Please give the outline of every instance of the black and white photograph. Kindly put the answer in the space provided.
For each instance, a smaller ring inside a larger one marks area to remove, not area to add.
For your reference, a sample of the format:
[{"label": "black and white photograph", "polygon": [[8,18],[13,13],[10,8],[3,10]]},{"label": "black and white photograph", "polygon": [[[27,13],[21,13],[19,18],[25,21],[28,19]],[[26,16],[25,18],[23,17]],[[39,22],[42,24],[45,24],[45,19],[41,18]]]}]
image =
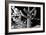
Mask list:
[{"label": "black and white photograph", "polygon": [[43,17],[44,18],[43,14],[44,16],[43,11],[44,11],[43,8],[44,8],[42,4],[36,4],[24,3],[9,3],[8,6],[8,32],[12,33],[13,32],[27,32],[38,31],[42,31],[43,29],[43,22],[44,24],[43,19],[44,21]]},{"label": "black and white photograph", "polygon": [[23,7],[19,6],[11,6],[11,27],[12,29],[16,29],[19,28],[17,29],[22,28],[26,28],[37,27],[37,28],[40,27],[40,7],[25,7],[21,6]]}]

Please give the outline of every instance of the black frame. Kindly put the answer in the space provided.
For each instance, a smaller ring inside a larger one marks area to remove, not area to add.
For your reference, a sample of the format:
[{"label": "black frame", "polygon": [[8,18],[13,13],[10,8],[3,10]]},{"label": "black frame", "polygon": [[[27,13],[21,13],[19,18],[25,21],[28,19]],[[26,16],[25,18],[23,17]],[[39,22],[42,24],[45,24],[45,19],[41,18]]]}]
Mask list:
[{"label": "black frame", "polygon": [[[9,34],[19,34],[30,33],[34,33],[45,32],[45,3],[43,2],[32,2],[20,1],[5,1],[5,33],[6,35]],[[26,32],[28,31],[24,32],[18,32],[8,33],[8,3],[12,3],[10,2],[16,3],[14,2],[21,3],[32,4],[36,4],[43,5],[43,30],[41,31],[34,31]]]}]

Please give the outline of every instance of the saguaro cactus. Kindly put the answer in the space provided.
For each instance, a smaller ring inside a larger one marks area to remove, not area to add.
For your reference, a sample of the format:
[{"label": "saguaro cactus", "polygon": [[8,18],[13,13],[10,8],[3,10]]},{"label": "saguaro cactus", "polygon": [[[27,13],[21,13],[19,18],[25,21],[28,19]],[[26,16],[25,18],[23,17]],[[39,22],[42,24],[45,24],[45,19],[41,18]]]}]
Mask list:
[{"label": "saguaro cactus", "polygon": [[[30,28],[32,21],[31,23],[31,18],[32,20],[35,15],[36,15],[36,11],[34,7],[30,12],[30,10],[29,6],[27,11],[24,7],[24,12],[27,13],[27,16],[24,17],[27,17],[27,28]],[[34,13],[31,12],[35,11],[34,12]],[[31,16],[34,15],[33,17]],[[31,15],[31,13],[32,13],[32,14]]]}]

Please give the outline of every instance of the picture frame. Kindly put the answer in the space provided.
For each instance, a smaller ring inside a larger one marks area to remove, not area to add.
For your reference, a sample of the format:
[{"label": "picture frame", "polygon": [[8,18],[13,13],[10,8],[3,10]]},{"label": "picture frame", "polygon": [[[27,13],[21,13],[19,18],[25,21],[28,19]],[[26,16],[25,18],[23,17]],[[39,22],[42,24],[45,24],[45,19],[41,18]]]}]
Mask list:
[{"label": "picture frame", "polygon": [[[45,32],[45,3],[43,2],[32,2],[20,1],[6,1],[5,4],[5,34],[16,34],[29,33],[34,33]],[[16,15],[17,15],[17,16],[16,17]]]}]

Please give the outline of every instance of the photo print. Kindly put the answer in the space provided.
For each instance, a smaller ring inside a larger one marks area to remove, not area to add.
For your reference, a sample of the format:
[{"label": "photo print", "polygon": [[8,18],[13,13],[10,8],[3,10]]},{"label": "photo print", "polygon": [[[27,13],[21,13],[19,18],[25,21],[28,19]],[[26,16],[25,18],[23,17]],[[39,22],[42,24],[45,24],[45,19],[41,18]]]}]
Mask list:
[{"label": "photo print", "polygon": [[25,7],[21,6],[23,7],[19,6],[11,6],[11,20],[12,24],[11,22],[11,27],[12,29],[16,29],[19,28],[17,29],[22,28],[27,28],[36,27],[40,27],[40,7]]},{"label": "photo print", "polygon": [[43,29],[43,17],[44,19],[43,12],[43,5],[37,4],[30,4],[18,3],[14,4],[16,3],[9,3],[8,8],[8,15],[9,13],[8,17],[9,15],[8,22],[8,32],[16,32],[14,33],[19,32],[27,32],[38,31],[42,31]]}]

